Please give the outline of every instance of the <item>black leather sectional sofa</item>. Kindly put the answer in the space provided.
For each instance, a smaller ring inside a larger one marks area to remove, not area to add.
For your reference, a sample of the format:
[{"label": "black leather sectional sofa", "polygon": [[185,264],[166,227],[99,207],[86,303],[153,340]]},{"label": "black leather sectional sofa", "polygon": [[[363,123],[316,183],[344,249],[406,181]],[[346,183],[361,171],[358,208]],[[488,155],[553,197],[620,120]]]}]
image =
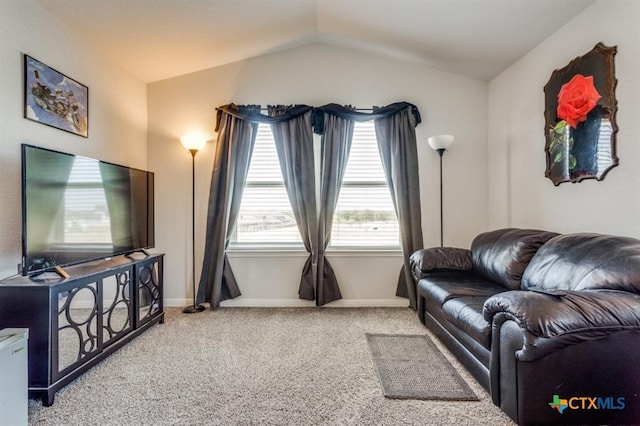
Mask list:
[{"label": "black leather sectional sofa", "polygon": [[519,424],[640,424],[640,240],[599,234],[559,234],[537,230],[509,228],[484,233],[475,237],[470,250],[455,248],[429,248],[414,253],[411,258],[413,273],[418,285],[418,313],[421,321],[436,334],[490,393],[494,403]]}]

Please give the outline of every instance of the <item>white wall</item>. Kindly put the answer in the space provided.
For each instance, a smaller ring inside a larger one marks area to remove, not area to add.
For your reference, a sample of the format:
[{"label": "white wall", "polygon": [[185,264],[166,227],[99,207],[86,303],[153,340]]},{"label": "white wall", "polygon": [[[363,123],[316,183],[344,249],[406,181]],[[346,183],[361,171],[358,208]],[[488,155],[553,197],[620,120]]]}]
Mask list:
[{"label": "white wall", "polygon": [[[214,140],[215,107],[232,102],[240,104],[282,104],[301,103],[318,106],[331,102],[367,107],[405,100],[414,104],[421,110],[423,122],[417,129],[425,245],[439,245],[439,191],[438,156],[427,145],[427,136],[448,132],[456,136],[456,141],[445,157],[445,245],[468,246],[472,238],[487,227],[487,83],[414,64],[402,63],[322,44],[313,44],[150,84],[148,90],[149,167],[156,170],[156,209],[157,249],[167,253],[165,273],[166,299],[169,304],[185,303],[185,297],[191,297],[190,227],[191,223],[191,156],[179,144],[179,137],[198,129]],[[232,256],[231,262],[244,296],[226,304],[298,305],[298,282],[305,256],[253,253]],[[340,283],[344,301],[336,304],[392,304],[407,305],[406,299],[395,299],[395,288],[402,259],[396,254],[372,257],[362,254],[335,255],[329,255]],[[201,265],[213,149],[213,141],[196,158],[196,254],[197,276]]]},{"label": "white wall", "polygon": [[[506,226],[534,227],[565,232],[590,231],[640,237],[640,140],[640,84],[638,78],[640,74],[640,2],[633,0],[599,0],[489,83],[489,223],[491,228]],[[603,181],[587,180],[577,184],[563,183],[556,187],[545,177],[544,136],[544,97],[543,88],[554,70],[565,66],[569,61],[590,51],[598,42],[618,47],[615,63],[615,71],[618,82],[616,93],[618,104],[617,122],[619,127],[617,138],[617,153],[621,164],[609,171]]]},{"label": "white wall", "polygon": [[[0,129],[0,278],[16,273],[21,256],[21,180],[20,143],[27,143],[140,168],[147,168],[146,99],[146,86],[118,68],[97,53],[70,29],[54,18],[32,0],[1,0],[0,6]],[[22,58],[24,52],[89,87],[89,138],[84,138],[31,121],[23,118],[23,81]]]}]

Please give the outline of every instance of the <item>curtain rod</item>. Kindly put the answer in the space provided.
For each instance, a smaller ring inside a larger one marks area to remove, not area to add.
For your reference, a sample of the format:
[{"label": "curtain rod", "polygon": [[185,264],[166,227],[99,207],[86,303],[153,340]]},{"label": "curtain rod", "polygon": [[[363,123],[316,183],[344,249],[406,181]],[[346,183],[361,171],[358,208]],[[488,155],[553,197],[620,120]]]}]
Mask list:
[{"label": "curtain rod", "polygon": [[[372,111],[375,109],[373,108],[355,108],[356,111]],[[261,106],[260,111],[268,111],[268,108],[264,108],[262,107]]]}]

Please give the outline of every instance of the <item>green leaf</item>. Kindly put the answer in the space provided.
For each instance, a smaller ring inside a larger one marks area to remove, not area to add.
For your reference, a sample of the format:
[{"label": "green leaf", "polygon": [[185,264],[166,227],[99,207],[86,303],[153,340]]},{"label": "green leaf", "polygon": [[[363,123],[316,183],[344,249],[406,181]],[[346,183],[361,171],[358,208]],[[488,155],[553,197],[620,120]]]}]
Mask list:
[{"label": "green leaf", "polygon": [[561,151],[557,153],[554,159],[554,163],[558,163],[562,161],[563,157],[563,152]]},{"label": "green leaf", "polygon": [[577,164],[577,160],[576,160],[575,156],[574,156],[570,154],[569,157],[569,169],[573,169],[575,168]]},{"label": "green leaf", "polygon": [[559,121],[553,129],[557,134],[563,134],[565,130],[566,125],[566,121],[562,120],[560,121]]}]

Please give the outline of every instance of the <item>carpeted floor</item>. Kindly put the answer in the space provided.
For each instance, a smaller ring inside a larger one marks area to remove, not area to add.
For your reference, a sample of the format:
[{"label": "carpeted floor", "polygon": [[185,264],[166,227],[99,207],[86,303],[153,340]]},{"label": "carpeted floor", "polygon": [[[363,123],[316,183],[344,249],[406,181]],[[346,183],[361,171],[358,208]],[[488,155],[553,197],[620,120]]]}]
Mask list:
[{"label": "carpeted floor", "polygon": [[399,308],[365,308],[359,309],[329,308],[227,308],[190,315],[182,314],[178,308],[167,309],[166,324],[155,326],[59,392],[53,407],[43,407],[39,401],[29,402],[29,423],[36,425],[171,425],[192,424],[215,425],[505,425],[514,424],[491,401],[489,396],[447,351],[443,351],[481,401],[434,401],[390,399],[383,397],[364,333],[411,334],[429,334],[412,310]]}]

